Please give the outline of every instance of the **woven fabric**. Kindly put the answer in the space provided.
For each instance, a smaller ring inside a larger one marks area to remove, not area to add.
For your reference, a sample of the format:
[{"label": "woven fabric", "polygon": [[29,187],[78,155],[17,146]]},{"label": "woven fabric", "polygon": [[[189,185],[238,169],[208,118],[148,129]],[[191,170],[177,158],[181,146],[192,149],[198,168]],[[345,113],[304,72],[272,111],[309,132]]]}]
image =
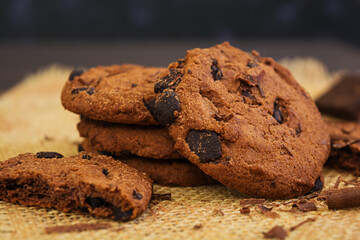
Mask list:
[{"label": "woven fabric", "polygon": [[[154,184],[154,193],[171,193],[172,201],[153,201],[143,215],[133,221],[124,223],[71,213],[64,213],[51,209],[21,206],[0,201],[0,239],[100,239],[104,240],[109,239],[262,239],[263,234],[276,225],[283,226],[286,230],[309,218],[315,218],[315,221],[308,222],[290,233],[287,239],[359,239],[360,233],[360,208],[334,211],[328,210],[325,202],[315,201],[318,211],[307,212],[293,211],[282,211],[291,209],[291,200],[283,201],[266,201],[264,205],[270,207],[281,216],[277,218],[270,218],[262,214],[258,207],[251,207],[250,215],[240,214],[240,200],[245,197],[236,191],[220,185],[196,187],[164,187]],[[70,72],[69,68],[58,66],[51,66],[27,77],[22,83],[4,94],[0,98],[0,157],[1,161],[25,152],[36,152],[46,150],[59,152],[65,155],[71,155],[77,153],[77,145],[81,140],[76,129],[79,116],[64,110],[60,102],[60,95],[61,89]],[[77,224],[95,223],[109,223],[111,228],[100,230],[78,232],[46,234],[46,228],[50,227]],[[308,81],[309,71],[314,71],[304,66],[308,66],[308,60],[293,62],[288,59],[285,63],[294,73],[299,82]],[[350,174],[329,169],[325,169],[325,189],[333,186],[339,175],[348,180],[353,178]],[[329,74],[323,69],[318,69],[318,72],[324,71],[327,79],[316,79],[322,82],[323,89],[334,81],[334,76]],[[306,89],[314,96],[321,94],[321,89]]]}]

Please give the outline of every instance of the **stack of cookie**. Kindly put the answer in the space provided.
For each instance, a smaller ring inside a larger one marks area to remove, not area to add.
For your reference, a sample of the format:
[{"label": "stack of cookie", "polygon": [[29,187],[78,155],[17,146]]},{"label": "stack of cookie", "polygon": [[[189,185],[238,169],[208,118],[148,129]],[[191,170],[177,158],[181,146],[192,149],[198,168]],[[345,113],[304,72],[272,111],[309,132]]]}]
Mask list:
[{"label": "stack of cookie", "polygon": [[[82,147],[86,150],[111,155],[149,174],[156,182],[163,184],[189,186],[214,183],[208,175],[225,185],[252,196],[268,198],[289,198],[320,190],[323,186],[322,168],[328,156],[330,148],[329,134],[317,108],[311,98],[295,80],[289,71],[270,58],[265,58],[255,51],[246,53],[226,42],[207,49],[197,49],[189,50],[184,58],[170,64],[167,69],[157,68],[150,68],[134,65],[125,65],[93,68],[86,72],[74,69],[62,92],[62,102],[65,108],[82,116],[78,128],[81,136],[86,137]],[[133,156],[123,157],[124,152],[130,152]]]},{"label": "stack of cookie", "polygon": [[205,174],[197,167],[181,156],[174,148],[174,143],[166,129],[158,124],[151,115],[148,109],[157,95],[153,89],[157,76],[164,68],[145,67],[137,65],[124,64],[105,67],[96,67],[84,72],[77,68],[71,73],[62,93],[62,102],[65,108],[81,115],[81,119],[78,125],[79,134],[86,139],[79,146],[79,151],[85,151],[111,156],[122,161],[128,165],[148,174],[155,182],[162,185],[193,186],[212,184],[217,181]]}]

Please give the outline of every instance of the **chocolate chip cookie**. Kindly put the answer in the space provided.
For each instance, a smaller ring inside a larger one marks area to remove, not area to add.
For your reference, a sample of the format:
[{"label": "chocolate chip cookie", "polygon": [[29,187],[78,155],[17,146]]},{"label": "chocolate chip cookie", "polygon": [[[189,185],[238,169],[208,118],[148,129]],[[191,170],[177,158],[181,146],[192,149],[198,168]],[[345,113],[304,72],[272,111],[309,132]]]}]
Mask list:
[{"label": "chocolate chip cookie", "polygon": [[[147,174],[154,182],[160,185],[169,186],[179,186],[188,187],[195,186],[208,185],[218,183],[214,179],[202,172],[198,167],[191,163],[187,160],[183,159],[170,160],[164,161],[156,159],[142,158],[134,156],[120,156],[113,153],[109,155],[112,155],[115,159],[119,160],[127,165]],[[84,140],[81,144],[82,149],[80,149],[99,154],[108,154],[110,153],[99,152],[95,150],[87,140]]]},{"label": "chocolate chip cookie", "polygon": [[36,154],[26,153],[10,159],[6,161],[0,162],[0,199],[6,201],[14,203],[18,203],[29,206],[35,206],[53,208],[66,212],[76,212],[86,214],[91,214],[100,217],[106,217],[122,221],[133,219],[140,215],[146,208],[151,198],[152,192],[152,181],[144,174],[126,165],[107,156],[103,156],[90,153],[82,152],[77,155],[69,157],[64,157],[60,154],[55,152],[39,152]]},{"label": "chocolate chip cookie", "polygon": [[330,148],[329,134],[313,101],[287,70],[271,58],[262,58],[255,50],[249,55],[226,42],[207,49],[194,49],[188,51],[185,58],[170,64],[167,71],[160,74],[154,88],[155,92],[160,94],[156,99],[151,111],[154,117],[161,125],[169,128],[169,133],[175,143],[175,149],[206,173],[225,185],[234,188],[243,193],[258,197],[281,199],[295,197],[309,192],[314,186],[316,181],[322,174],[322,167],[328,156]]},{"label": "chocolate chip cookie", "polygon": [[331,152],[327,163],[333,167],[339,169],[344,169],[352,172],[356,176],[360,176],[360,124],[355,122],[351,122],[334,120],[327,120],[326,122],[328,127],[331,139]]},{"label": "chocolate chip cookie", "polygon": [[153,90],[153,86],[157,75],[164,68],[146,67],[137,65],[125,64],[123,65],[101,66],[92,68],[85,72],[79,69],[75,69],[70,75],[62,91],[61,100],[64,107],[73,112],[87,117],[93,119],[126,124],[157,125],[158,124],[152,117],[148,110],[149,105],[151,105],[156,95]]},{"label": "chocolate chip cookie", "polygon": [[96,121],[85,118],[82,118],[77,127],[81,136],[86,138],[96,150],[100,151],[115,152],[120,153],[126,151],[138,156],[159,159],[181,159],[183,158],[178,152],[174,150],[174,143],[171,137],[170,137],[166,128],[159,126],[122,125],[122,124],[111,123],[100,121]]}]

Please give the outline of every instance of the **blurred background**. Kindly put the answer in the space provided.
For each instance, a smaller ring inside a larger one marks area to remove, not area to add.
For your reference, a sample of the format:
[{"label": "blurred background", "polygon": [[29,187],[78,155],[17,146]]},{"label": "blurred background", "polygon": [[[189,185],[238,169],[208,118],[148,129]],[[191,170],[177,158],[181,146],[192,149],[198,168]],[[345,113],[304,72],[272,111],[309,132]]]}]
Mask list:
[{"label": "blurred background", "polygon": [[284,57],[311,56],[321,60],[332,71],[343,69],[354,71],[360,68],[360,0],[286,0],[225,0],[221,1],[209,0],[156,0],[103,1],[93,0],[0,0],[0,91],[4,91],[18,82],[27,74],[54,63],[70,66],[90,67],[101,64],[123,63],[128,62],[146,65],[165,66],[170,62],[184,56],[187,49],[198,47],[207,47],[225,40],[246,51],[257,50],[263,55],[279,59]]}]

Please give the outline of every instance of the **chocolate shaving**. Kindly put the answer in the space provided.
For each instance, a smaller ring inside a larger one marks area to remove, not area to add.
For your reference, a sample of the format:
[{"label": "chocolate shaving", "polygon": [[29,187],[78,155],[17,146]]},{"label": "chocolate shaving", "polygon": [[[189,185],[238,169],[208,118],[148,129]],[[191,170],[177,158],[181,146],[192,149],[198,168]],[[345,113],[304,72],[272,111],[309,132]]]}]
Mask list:
[{"label": "chocolate shaving", "polygon": [[278,213],[274,212],[272,212],[272,209],[274,208],[269,208],[262,205],[260,205],[259,208],[262,214],[267,217],[272,218],[278,218],[281,216]]},{"label": "chocolate shaving", "polygon": [[333,187],[333,188],[338,189],[341,179],[341,176],[339,176],[336,181]]},{"label": "chocolate shaving", "polygon": [[332,144],[332,147],[335,149],[341,149],[351,145],[360,141],[359,139],[353,139],[355,140],[350,140],[346,142],[342,140],[337,141]]},{"label": "chocolate shaving", "polygon": [[297,199],[301,200],[305,199],[308,200],[319,196],[320,194],[320,192],[313,192],[313,193],[303,196],[301,196]]},{"label": "chocolate shaving", "polygon": [[96,223],[92,224],[84,224],[64,225],[51,227],[47,227],[44,229],[46,234],[59,233],[76,232],[87,231],[103,229],[107,229],[112,227],[111,224],[107,223]]},{"label": "chocolate shaving", "polygon": [[225,215],[221,209],[215,209],[213,212],[214,214],[220,216],[224,216]]},{"label": "chocolate shaving", "polygon": [[169,201],[173,200],[171,198],[171,193],[167,193],[163,194],[153,194],[152,197],[151,201],[152,200],[171,200]]},{"label": "chocolate shaving", "polygon": [[269,208],[262,205],[259,205],[259,209],[263,212],[268,212],[272,210],[274,208]]},{"label": "chocolate shaving", "polygon": [[240,209],[240,213],[243,214],[249,214],[251,210],[250,211],[250,207],[244,207]]},{"label": "chocolate shaving", "polygon": [[261,204],[265,202],[265,199],[251,198],[249,199],[244,199],[240,200],[240,204],[243,205],[248,205],[248,204],[250,205]]},{"label": "chocolate shaving", "polygon": [[357,177],[354,179],[349,181],[345,180],[340,180],[340,181],[345,183],[346,186],[351,185],[356,186],[360,186],[360,182],[358,180],[357,182]]},{"label": "chocolate shaving", "polygon": [[360,206],[360,187],[353,187],[351,188],[346,188],[330,191],[327,197],[327,199],[326,203],[327,203],[329,209],[342,209],[347,208],[356,207]]},{"label": "chocolate shaving", "polygon": [[314,202],[312,202],[305,200],[301,200],[298,202],[293,204],[292,206],[293,208],[296,207],[301,211],[304,212],[313,211],[317,211],[317,208]]},{"label": "chocolate shaving", "polygon": [[197,230],[203,228],[203,226],[200,222],[200,224],[197,224],[193,226],[193,229]]},{"label": "chocolate shaving", "polygon": [[312,222],[316,220],[316,218],[309,218],[305,220],[294,226],[289,229],[290,231],[294,231],[295,230],[304,224],[308,222]]},{"label": "chocolate shaving", "polygon": [[263,233],[263,234],[265,238],[276,238],[282,240],[284,240],[287,236],[288,235],[286,230],[282,227],[280,226],[276,226],[274,227],[268,231],[269,232]]}]

